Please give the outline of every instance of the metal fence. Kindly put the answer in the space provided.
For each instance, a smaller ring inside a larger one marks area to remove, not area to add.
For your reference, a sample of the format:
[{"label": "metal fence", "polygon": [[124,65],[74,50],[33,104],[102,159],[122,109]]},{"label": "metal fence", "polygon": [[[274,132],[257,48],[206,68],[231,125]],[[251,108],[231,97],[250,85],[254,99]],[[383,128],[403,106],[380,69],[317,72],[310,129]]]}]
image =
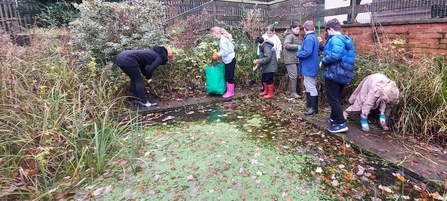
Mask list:
[{"label": "metal fence", "polygon": [[255,8],[262,9],[262,17],[266,25],[276,22],[278,27],[285,28],[289,26],[292,20],[302,23],[307,20],[320,21],[323,23],[329,19],[336,18],[343,24],[358,24],[382,22],[396,22],[403,23],[409,21],[423,21],[434,18],[439,19],[447,19],[447,0],[286,0],[264,1],[234,0],[214,0],[204,5],[172,17],[168,19],[168,22],[177,19],[183,19],[191,15],[198,15],[201,11],[206,10],[213,14],[213,20],[223,21],[230,25],[238,25],[239,21],[243,19],[245,14],[244,10],[248,8]]},{"label": "metal fence", "polygon": [[[176,20],[185,19],[189,16],[200,15],[201,11],[206,11],[212,14],[212,22],[203,26],[211,26],[217,21],[222,22],[231,26],[238,26],[240,22],[245,16],[246,10],[254,8],[261,9],[263,22],[267,25],[277,21],[278,27],[289,27],[291,21],[297,21],[302,23],[307,20],[319,21],[323,22],[332,18],[337,18],[341,22],[345,24],[367,23],[378,22],[390,22],[423,21],[429,19],[447,19],[447,0],[159,0],[168,7],[166,16],[168,24]],[[29,11],[27,15],[21,16],[17,9],[32,10],[32,5],[23,1],[7,0],[0,0],[0,24],[4,31],[13,32],[20,32],[32,26],[35,17]]]}]

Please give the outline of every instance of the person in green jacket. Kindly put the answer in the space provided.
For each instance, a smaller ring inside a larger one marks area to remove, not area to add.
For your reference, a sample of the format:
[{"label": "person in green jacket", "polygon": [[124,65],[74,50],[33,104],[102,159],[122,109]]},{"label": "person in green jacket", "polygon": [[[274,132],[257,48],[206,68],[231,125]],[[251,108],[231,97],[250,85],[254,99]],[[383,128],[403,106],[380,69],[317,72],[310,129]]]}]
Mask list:
[{"label": "person in green jacket", "polygon": [[276,52],[273,46],[273,42],[260,36],[258,36],[255,40],[256,43],[258,43],[260,52],[259,53],[259,59],[254,60],[256,67],[252,70],[255,70],[260,67],[262,71],[262,79],[264,90],[260,95],[264,97],[262,98],[269,99],[274,98],[274,85],[273,81],[274,75],[277,71],[277,65]]},{"label": "person in green jacket", "polygon": [[298,50],[300,42],[299,38],[300,26],[299,22],[292,22],[291,26],[284,33],[284,63],[286,67],[288,74],[289,79],[288,90],[292,98],[302,98],[297,92],[298,69],[297,66],[299,61],[295,54]]}]

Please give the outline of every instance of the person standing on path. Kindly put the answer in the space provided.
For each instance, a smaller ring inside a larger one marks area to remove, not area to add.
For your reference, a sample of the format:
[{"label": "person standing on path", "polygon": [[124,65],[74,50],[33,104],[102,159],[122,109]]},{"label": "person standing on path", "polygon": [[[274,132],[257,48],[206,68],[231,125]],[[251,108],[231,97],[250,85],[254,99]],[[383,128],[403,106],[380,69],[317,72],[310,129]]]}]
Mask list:
[{"label": "person standing on path", "polygon": [[150,82],[154,71],[161,65],[165,65],[168,61],[173,58],[173,52],[169,49],[165,47],[155,45],[153,49],[137,50],[124,50],[118,54],[115,60],[115,64],[122,69],[122,71],[131,79],[130,85],[133,97],[137,100],[134,100],[134,105],[139,108],[147,108],[152,107],[158,105],[155,103],[150,103],[147,99],[145,92],[145,88],[143,79],[141,73],[147,79],[146,83]]},{"label": "person standing on path", "polygon": [[322,61],[324,68],[323,76],[325,80],[326,93],[328,102],[332,109],[331,114],[327,121],[331,123],[331,127],[327,129],[333,133],[345,132],[349,129],[346,124],[346,120],[343,115],[343,111],[341,99],[344,87],[352,81],[354,70],[355,50],[353,41],[347,36],[340,34],[341,26],[339,21],[335,18],[326,22],[326,30],[329,36],[324,48],[324,55]]},{"label": "person standing on path", "polygon": [[262,80],[264,87],[264,91],[260,95],[265,99],[270,99],[274,98],[274,85],[273,81],[274,75],[277,71],[277,62],[276,55],[274,49],[273,44],[274,43],[265,38],[259,36],[255,39],[255,43],[258,43],[260,50],[259,59],[253,61],[255,65],[256,63],[256,67],[252,70],[261,67],[262,75]]},{"label": "person standing on path", "polygon": [[261,36],[265,39],[269,39],[268,40],[273,43],[273,45],[276,54],[276,58],[278,61],[281,57],[282,45],[282,43],[280,39],[276,34],[275,30],[274,25],[270,25],[266,28],[266,32]]},{"label": "person standing on path", "polygon": [[300,28],[300,24],[297,22],[292,22],[289,29],[284,32],[284,63],[288,72],[289,80],[288,90],[292,98],[302,98],[297,92],[297,86],[298,70],[297,66],[299,62],[297,57],[295,55],[300,45],[299,34]]},{"label": "person standing on path", "polygon": [[319,48],[320,44],[315,32],[315,26],[313,21],[306,21],[303,25],[304,30],[305,34],[302,45],[300,49],[296,54],[296,56],[300,61],[299,66],[300,72],[304,77],[304,84],[306,93],[306,97],[309,99],[311,107],[304,115],[312,115],[318,113],[318,91],[316,87],[316,77],[318,76],[319,64]]},{"label": "person standing on path", "polygon": [[221,96],[224,98],[230,98],[234,96],[234,91],[235,87],[234,86],[235,82],[234,78],[234,74],[236,62],[235,55],[234,46],[232,42],[232,36],[225,29],[218,27],[214,27],[210,29],[212,33],[215,38],[220,40],[219,45],[219,52],[213,54],[213,60],[217,60],[221,56],[224,63],[225,67],[226,92]]},{"label": "person standing on path", "polygon": [[384,130],[389,130],[389,129],[386,123],[386,116],[389,116],[391,110],[396,102],[398,101],[400,92],[395,82],[389,79],[386,75],[380,73],[376,73],[368,76],[364,78],[351,95],[349,99],[350,106],[343,113],[345,120],[349,114],[356,113],[360,113],[362,130],[367,131],[371,131],[368,122],[368,116],[371,110],[379,109],[380,113],[379,117],[379,121],[381,126]]}]

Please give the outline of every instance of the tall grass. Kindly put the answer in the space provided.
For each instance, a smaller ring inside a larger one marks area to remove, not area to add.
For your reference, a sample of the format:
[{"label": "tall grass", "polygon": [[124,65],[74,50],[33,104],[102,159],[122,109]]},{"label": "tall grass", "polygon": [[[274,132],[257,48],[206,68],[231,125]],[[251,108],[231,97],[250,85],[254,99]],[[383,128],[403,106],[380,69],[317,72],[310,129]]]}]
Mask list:
[{"label": "tall grass", "polygon": [[0,105],[0,174],[1,180],[0,185],[4,194],[0,195],[9,199],[31,198],[50,199],[52,195],[44,193],[58,188],[57,183],[63,178],[69,182],[74,182],[83,177],[91,175],[96,176],[103,172],[114,152],[119,149],[117,140],[128,132],[125,125],[120,127],[114,118],[124,107],[122,98],[115,98],[121,96],[120,86],[109,77],[116,77],[113,73],[112,66],[107,66],[99,70],[95,68],[94,60],[83,60],[70,54],[60,43],[57,36],[61,33],[36,29],[33,34],[33,45],[29,47],[17,47],[7,43],[2,44],[2,48],[7,47],[6,54],[1,56]]}]

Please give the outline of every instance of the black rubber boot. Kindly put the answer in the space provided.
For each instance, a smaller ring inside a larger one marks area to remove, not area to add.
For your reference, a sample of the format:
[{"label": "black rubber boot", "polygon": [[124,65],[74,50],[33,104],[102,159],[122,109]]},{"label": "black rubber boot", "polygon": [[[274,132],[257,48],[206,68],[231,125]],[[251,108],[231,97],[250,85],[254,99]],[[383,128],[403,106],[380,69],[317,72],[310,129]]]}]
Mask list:
[{"label": "black rubber boot", "polygon": [[307,108],[311,108],[311,99],[310,92],[305,92],[306,94],[306,106]]},{"label": "black rubber boot", "polygon": [[311,104],[311,108],[305,113],[303,114],[307,115],[311,115],[319,113],[318,112],[318,96],[311,96],[310,99]]}]

